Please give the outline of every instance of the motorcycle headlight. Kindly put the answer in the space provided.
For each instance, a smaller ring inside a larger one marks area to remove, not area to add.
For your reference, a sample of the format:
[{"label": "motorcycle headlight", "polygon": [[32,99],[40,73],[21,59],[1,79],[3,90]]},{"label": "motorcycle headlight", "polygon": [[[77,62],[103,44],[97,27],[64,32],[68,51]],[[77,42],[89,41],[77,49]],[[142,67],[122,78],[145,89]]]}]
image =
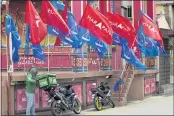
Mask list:
[{"label": "motorcycle headlight", "polygon": [[96,97],[95,96],[95,94],[92,94],[92,98]]},{"label": "motorcycle headlight", "polygon": [[48,103],[51,103],[53,101],[50,99],[49,98]]},{"label": "motorcycle headlight", "polygon": [[58,100],[57,103],[61,103],[61,100]]}]

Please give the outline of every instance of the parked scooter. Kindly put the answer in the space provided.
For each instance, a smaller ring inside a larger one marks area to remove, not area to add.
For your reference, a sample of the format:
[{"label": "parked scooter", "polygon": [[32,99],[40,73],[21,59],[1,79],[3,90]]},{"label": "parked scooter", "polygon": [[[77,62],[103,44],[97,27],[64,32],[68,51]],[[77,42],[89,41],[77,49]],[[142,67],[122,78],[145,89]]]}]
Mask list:
[{"label": "parked scooter", "polygon": [[115,106],[115,105],[112,99],[111,98],[111,91],[109,87],[106,82],[101,82],[99,87],[95,88],[93,88],[91,89],[93,101],[95,108],[99,111],[101,111],[104,105],[105,106],[110,105],[113,109]]},{"label": "parked scooter", "polygon": [[81,104],[78,98],[77,99],[77,95],[74,91],[72,87],[72,85],[68,85],[60,87],[58,92],[55,91],[55,87],[53,87],[49,89],[46,90],[50,98],[51,99],[47,102],[51,103],[51,109],[52,115],[56,116],[59,115],[63,115],[63,111],[67,110],[71,110],[72,111],[76,114],[80,114],[82,107],[81,109]]}]

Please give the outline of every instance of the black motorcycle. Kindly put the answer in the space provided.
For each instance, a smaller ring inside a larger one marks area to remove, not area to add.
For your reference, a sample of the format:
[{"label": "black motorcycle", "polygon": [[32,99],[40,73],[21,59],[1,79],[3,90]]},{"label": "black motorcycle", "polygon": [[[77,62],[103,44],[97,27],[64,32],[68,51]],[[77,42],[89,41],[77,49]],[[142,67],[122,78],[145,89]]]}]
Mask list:
[{"label": "black motorcycle", "polygon": [[103,107],[104,106],[110,105],[113,109],[115,106],[115,105],[112,99],[111,98],[111,91],[109,87],[108,86],[104,87],[98,86],[100,87],[94,88],[91,89],[93,101],[95,108],[99,111],[101,111]]},{"label": "black motorcycle", "polygon": [[72,85],[68,85],[66,86],[60,87],[58,92],[56,92],[54,87],[51,88],[46,90],[50,98],[51,99],[47,102],[51,103],[51,109],[52,115],[56,116],[59,115],[63,115],[63,111],[68,110],[74,111],[75,114],[80,114],[81,110],[81,104],[78,98],[77,99],[77,95],[74,91],[72,87]]}]

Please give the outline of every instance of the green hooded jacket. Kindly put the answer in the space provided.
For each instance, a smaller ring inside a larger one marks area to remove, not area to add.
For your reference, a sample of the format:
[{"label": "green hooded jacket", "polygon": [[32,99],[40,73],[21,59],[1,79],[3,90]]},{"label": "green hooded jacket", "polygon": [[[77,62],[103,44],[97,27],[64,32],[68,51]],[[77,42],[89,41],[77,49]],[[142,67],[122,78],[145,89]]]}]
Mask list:
[{"label": "green hooded jacket", "polygon": [[35,93],[36,85],[36,81],[34,78],[36,78],[36,77],[33,78],[32,75],[33,70],[35,72],[37,72],[36,69],[32,68],[30,71],[30,72],[27,73],[26,80],[26,92],[29,93]]}]

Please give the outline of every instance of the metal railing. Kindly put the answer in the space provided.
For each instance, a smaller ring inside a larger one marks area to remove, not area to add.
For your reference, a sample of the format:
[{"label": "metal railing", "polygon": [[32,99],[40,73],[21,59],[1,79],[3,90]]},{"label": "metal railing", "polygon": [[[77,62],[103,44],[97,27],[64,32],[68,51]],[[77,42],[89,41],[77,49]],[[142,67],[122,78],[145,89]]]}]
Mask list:
[{"label": "metal railing", "polygon": [[[57,53],[51,54],[51,52],[48,60],[48,55],[46,55],[46,61],[44,62],[35,58],[31,55],[30,55],[27,57],[22,54],[18,54],[20,55],[20,60],[18,63],[14,64],[14,70],[17,71],[26,71],[31,65],[35,64],[38,70],[47,71],[49,68],[49,71],[54,71],[52,70],[61,71],[72,71],[72,67],[73,68],[80,66],[86,66],[88,67],[88,71],[95,71],[114,70],[122,70],[122,61],[120,57],[113,54],[111,58],[102,58],[104,59],[99,58],[97,53],[93,53],[93,55],[90,54],[92,53],[88,53],[87,57],[85,58],[82,57],[77,55],[73,55],[72,53]],[[5,71],[7,66],[6,66],[7,64],[5,63],[3,64],[2,65],[2,71]],[[5,61],[6,57],[6,54],[2,54],[1,56],[3,61]],[[76,59],[76,64],[75,62]],[[49,62],[49,66],[48,64]]]}]

